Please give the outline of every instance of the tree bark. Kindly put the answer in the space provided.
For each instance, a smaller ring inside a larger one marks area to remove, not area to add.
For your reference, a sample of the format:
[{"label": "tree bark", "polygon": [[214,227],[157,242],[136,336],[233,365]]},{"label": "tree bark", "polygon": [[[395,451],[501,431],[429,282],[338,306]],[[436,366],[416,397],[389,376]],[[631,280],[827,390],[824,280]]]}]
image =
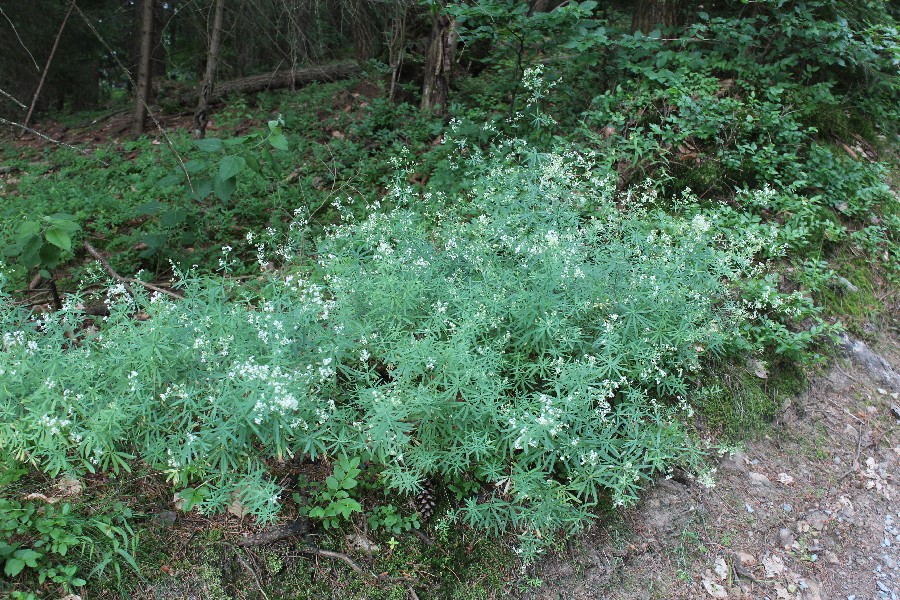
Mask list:
[{"label": "tree bark", "polygon": [[75,4],[73,0],[70,5],[60,26],[49,55],[34,95],[23,125],[23,133],[28,126],[36,105],[57,49],[65,27],[73,9]]},{"label": "tree bark", "polygon": [[377,21],[366,0],[352,0],[348,3],[349,15],[356,58],[360,65],[364,64],[375,55],[376,51]]},{"label": "tree bark", "polygon": [[[354,62],[345,62],[293,70],[279,71],[244,77],[219,83],[215,88],[210,91],[208,102],[213,103],[230,94],[237,93],[253,93],[266,90],[288,88],[294,86],[300,86],[315,82],[330,82],[349,78],[359,72],[359,66]],[[182,97],[181,102],[188,105],[193,101],[194,97]]]},{"label": "tree bark", "polygon": [[132,126],[132,134],[137,135],[143,134],[147,113],[147,109],[150,99],[152,80],[151,62],[153,50],[152,46],[154,23],[154,6],[155,0],[142,0],[141,11],[141,38],[138,69],[138,75],[136,80],[134,116]]},{"label": "tree bark", "polygon": [[447,14],[440,14],[434,17],[428,50],[426,57],[424,78],[423,83],[421,109],[444,113],[448,99],[451,69],[455,52],[456,40],[455,24]]},{"label": "tree bark", "polygon": [[682,24],[682,15],[684,8],[685,0],[636,0],[631,27],[632,32],[640,31],[647,34],[661,27],[671,28]]},{"label": "tree bark", "polygon": [[195,112],[195,136],[199,139],[204,139],[208,120],[209,99],[212,93],[215,81],[216,70],[221,46],[221,38],[224,15],[224,6],[225,0],[216,0],[214,12],[213,24],[208,53],[205,74],[202,81],[197,106]]}]

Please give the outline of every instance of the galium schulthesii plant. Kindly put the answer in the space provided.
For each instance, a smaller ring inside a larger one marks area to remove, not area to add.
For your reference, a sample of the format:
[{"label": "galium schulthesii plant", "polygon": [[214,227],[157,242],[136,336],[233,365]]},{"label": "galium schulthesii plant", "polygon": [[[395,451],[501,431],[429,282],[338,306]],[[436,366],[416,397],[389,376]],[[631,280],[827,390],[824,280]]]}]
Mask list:
[{"label": "galium schulthesii plant", "polygon": [[[348,209],[320,242],[314,260],[299,251],[305,222],[299,216],[286,239],[271,233],[247,237],[262,265],[279,262],[256,286],[188,272],[179,274],[183,301],[115,284],[105,291],[109,316],[88,327],[83,296],[69,296],[62,312],[29,314],[4,296],[0,305],[0,451],[51,474],[127,469],[137,459],[159,471],[181,490],[189,486],[201,510],[220,511],[237,500],[262,522],[276,519],[284,493],[270,473],[271,465],[289,458],[361,458],[361,464],[388,493],[413,494],[427,480],[469,491],[452,516],[493,533],[513,529],[544,538],[554,530],[578,528],[601,504],[625,505],[635,500],[644,481],[681,463],[696,471],[700,449],[684,424],[691,415],[691,383],[707,358],[737,349],[754,319],[775,317],[777,306],[752,305],[738,294],[736,282],[761,274],[753,258],[771,238],[727,239],[688,194],[671,207],[646,187],[619,194],[606,171],[595,172],[594,159],[571,150],[540,152],[519,140],[500,140],[487,153],[453,140],[458,146],[457,172],[471,183],[469,194],[452,198],[411,188],[401,167],[389,195],[357,221]],[[221,267],[227,271],[236,259],[226,247]]]}]

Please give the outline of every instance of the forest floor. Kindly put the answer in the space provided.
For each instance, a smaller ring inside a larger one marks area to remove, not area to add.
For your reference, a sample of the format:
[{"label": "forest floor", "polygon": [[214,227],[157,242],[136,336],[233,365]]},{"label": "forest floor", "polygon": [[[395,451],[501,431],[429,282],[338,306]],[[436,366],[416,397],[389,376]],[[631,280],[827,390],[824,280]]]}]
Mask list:
[{"label": "forest floor", "polygon": [[[522,597],[528,600],[742,598],[781,600],[896,600],[900,595],[900,310],[900,300],[894,299],[883,308],[891,317],[869,328],[864,337],[869,354],[857,343],[809,379],[806,391],[783,405],[777,420],[756,439],[745,440],[737,450],[720,458],[714,488],[706,488],[685,477],[658,481],[635,508],[600,522],[531,569],[524,588],[508,551],[491,558],[491,546],[474,562],[453,562],[459,554],[447,552],[447,565],[461,589],[398,584],[395,591],[410,600],[433,597],[474,598]],[[217,560],[217,554],[200,551],[197,546],[218,547],[247,531],[243,521],[228,515],[212,520],[178,514],[171,510],[171,490],[165,487],[144,490],[146,507],[157,522],[144,540],[157,545],[159,568],[132,596],[152,598],[241,598],[374,597],[372,583],[362,578],[350,584],[351,569],[339,561],[284,554],[277,548],[265,554],[260,564]],[[58,125],[43,130],[56,140],[91,147],[125,132],[127,121],[123,113],[81,128]],[[365,551],[348,547],[345,553],[374,574],[392,560],[368,556]],[[411,552],[405,562],[397,557],[392,564],[409,566],[413,576],[424,573],[422,555]],[[190,116],[174,115],[165,127],[189,127]],[[18,143],[40,148],[47,140],[27,135]],[[461,538],[460,545],[469,554],[481,541]],[[478,594],[467,594],[465,583],[478,580]],[[423,579],[439,579],[436,570]],[[396,593],[379,597],[401,598]]]},{"label": "forest floor", "polygon": [[537,574],[544,585],[527,596],[533,599],[767,598],[773,600],[896,600],[900,595],[900,411],[900,339],[888,329],[875,336],[871,351],[882,356],[892,367],[881,364],[858,343],[821,373],[810,378],[807,390],[784,406],[777,422],[761,439],[746,442],[743,449],[721,458],[714,488],[708,489],[689,481],[661,480],[649,490],[641,504],[612,523],[601,523],[583,536],[570,540],[566,550],[544,561]]}]

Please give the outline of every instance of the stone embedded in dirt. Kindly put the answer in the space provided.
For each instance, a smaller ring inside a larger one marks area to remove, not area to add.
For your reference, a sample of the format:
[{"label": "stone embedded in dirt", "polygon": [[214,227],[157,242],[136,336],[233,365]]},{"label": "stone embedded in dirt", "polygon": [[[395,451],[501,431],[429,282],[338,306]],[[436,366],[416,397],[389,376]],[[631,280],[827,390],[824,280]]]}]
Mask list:
[{"label": "stone embedded in dirt", "polygon": [[83,489],[81,482],[77,479],[67,475],[65,475],[59,479],[55,486],[62,496],[78,496],[82,493]]},{"label": "stone embedded in dirt", "polygon": [[786,473],[781,472],[778,476],[778,481],[785,485],[789,485],[794,482],[794,478]]},{"label": "stone embedded in dirt", "polygon": [[743,473],[747,472],[747,458],[746,454],[740,451],[736,451],[731,454],[725,453],[720,460],[720,468],[724,471],[739,473]]},{"label": "stone embedded in dirt", "polygon": [[824,557],[826,561],[830,564],[835,564],[835,565],[839,564],[839,560],[837,556],[834,552],[826,550],[824,553]]},{"label": "stone embedded in dirt", "polygon": [[778,555],[770,555],[763,558],[762,561],[765,572],[767,578],[772,578],[781,574],[785,568],[783,561]]},{"label": "stone embedded in dirt", "polygon": [[150,514],[151,518],[157,523],[164,526],[170,526],[174,525],[177,520],[177,513],[173,511],[165,510]]},{"label": "stone embedded in dirt", "polygon": [[724,599],[728,597],[728,593],[722,585],[707,578],[703,578],[702,584],[707,593],[712,597],[718,599]]},{"label": "stone embedded in dirt", "polygon": [[886,555],[882,555],[882,561],[887,569],[895,569],[897,565],[893,557]]},{"label": "stone embedded in dirt", "polygon": [[357,533],[345,536],[350,547],[367,554],[373,554],[379,551],[380,548],[377,544],[370,540],[365,536]]},{"label": "stone embedded in dirt", "polygon": [[751,567],[756,565],[758,561],[757,561],[756,557],[749,553],[741,551],[736,551],[735,556],[740,564],[746,567]]},{"label": "stone embedded in dirt", "polygon": [[727,578],[729,570],[726,562],[724,558],[720,556],[721,557],[717,557],[714,563],[713,570],[719,579],[723,581]]},{"label": "stone embedded in dirt", "polygon": [[752,484],[755,485],[766,486],[771,485],[771,482],[767,476],[763,474],[755,472],[750,472],[749,475]]},{"label": "stone embedded in dirt", "polygon": [[804,520],[812,528],[820,532],[824,527],[828,520],[828,516],[821,510],[813,510],[806,515]]},{"label": "stone embedded in dirt", "polygon": [[781,528],[779,531],[779,539],[780,545],[784,548],[789,548],[793,545],[795,541],[795,537],[793,533],[790,529],[786,528]]}]

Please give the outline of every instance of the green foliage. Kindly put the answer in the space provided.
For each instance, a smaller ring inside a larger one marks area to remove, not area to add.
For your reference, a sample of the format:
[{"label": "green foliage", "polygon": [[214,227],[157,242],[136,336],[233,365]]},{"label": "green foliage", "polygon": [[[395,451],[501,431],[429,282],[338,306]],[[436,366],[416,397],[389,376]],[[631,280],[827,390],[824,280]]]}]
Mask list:
[{"label": "green foliage", "polygon": [[388,533],[396,535],[416,529],[419,529],[420,523],[416,514],[406,516],[393,504],[375,506],[371,511],[367,511],[366,518],[369,527],[375,530],[381,529]]},{"label": "green foliage", "polygon": [[71,253],[72,247],[72,235],[81,229],[70,214],[58,213],[52,215],[44,216],[38,221],[25,221],[20,224],[17,230],[17,237],[15,243],[7,246],[6,253],[8,257],[16,258],[27,269],[42,268],[42,273],[49,277],[47,271],[56,268],[61,261],[65,253]]},{"label": "green foliage", "polygon": [[[160,179],[158,184],[163,188],[182,183],[189,196],[201,201],[207,198],[213,192],[221,202],[228,203],[237,188],[237,176],[248,167],[258,174],[262,168],[256,154],[261,154],[264,161],[270,165],[275,166],[274,158],[266,147],[258,151],[259,145],[266,144],[277,150],[288,151],[288,143],[283,131],[284,120],[280,117],[268,122],[268,132],[266,136],[256,133],[226,139],[206,138],[193,141],[195,147],[202,152],[212,155],[222,155],[214,165],[205,160],[192,160],[182,163],[170,174]],[[252,149],[242,155],[228,153],[240,150],[244,144],[258,138],[262,138]],[[205,177],[200,176],[205,172],[212,172],[211,176]]]},{"label": "green foliage", "polygon": [[[128,508],[118,503],[108,508],[109,512],[93,511],[85,515],[71,502],[45,498],[19,500],[12,497],[12,486],[28,472],[22,469],[8,469],[0,473],[0,556],[4,575],[16,582],[36,582],[32,589],[51,583],[65,591],[84,586],[87,578],[103,574],[111,564],[117,576],[121,578],[121,568],[124,564],[137,571],[138,567],[133,557],[137,539],[128,522],[132,515]],[[84,566],[86,562],[92,568],[89,573]]]},{"label": "green foliage", "polygon": [[[309,508],[307,514],[310,518],[320,520],[325,529],[340,527],[341,521],[350,519],[353,514],[362,511],[362,507],[359,502],[350,497],[350,491],[357,487],[358,483],[356,478],[362,471],[358,468],[360,461],[359,456],[349,460],[346,456],[342,456],[334,466],[333,474],[325,479],[325,488],[316,492],[311,502],[313,506]],[[298,494],[295,494],[295,501],[302,502]]]},{"label": "green foliage", "polygon": [[[180,487],[185,509],[222,510],[236,499],[263,522],[277,517],[280,489],[267,474],[270,458],[336,456],[334,471],[312,500],[309,514],[331,528],[362,509],[353,494],[363,459],[386,493],[414,493],[425,479],[445,482],[464,496],[456,517],[489,532],[574,530],[600,505],[633,503],[643,482],[679,463],[697,470],[699,450],[682,422],[691,412],[691,380],[706,358],[777,342],[779,352],[808,345],[819,334],[792,321],[806,316],[794,301],[777,295],[753,259],[772,244],[770,237],[727,236],[691,195],[683,196],[672,213],[651,189],[635,189],[620,197],[607,172],[573,149],[544,154],[516,139],[502,140],[487,154],[458,140],[446,142],[464,151],[454,169],[472,188],[465,196],[430,195],[427,215],[413,209],[421,198],[403,170],[397,173],[384,210],[374,203],[359,221],[349,209],[319,244],[316,265],[304,263],[298,247],[307,224],[301,213],[285,239],[273,233],[248,239],[263,266],[274,258],[283,266],[252,289],[233,281],[182,274],[183,302],[113,286],[104,297],[110,313],[98,331],[84,328],[77,296],[61,312],[42,316],[39,327],[9,302],[0,316],[4,333],[0,374],[0,438],[3,452],[51,473],[127,469],[134,459],[150,465]],[[523,553],[536,551],[539,539],[524,537]],[[756,332],[779,325],[777,341]]]}]

